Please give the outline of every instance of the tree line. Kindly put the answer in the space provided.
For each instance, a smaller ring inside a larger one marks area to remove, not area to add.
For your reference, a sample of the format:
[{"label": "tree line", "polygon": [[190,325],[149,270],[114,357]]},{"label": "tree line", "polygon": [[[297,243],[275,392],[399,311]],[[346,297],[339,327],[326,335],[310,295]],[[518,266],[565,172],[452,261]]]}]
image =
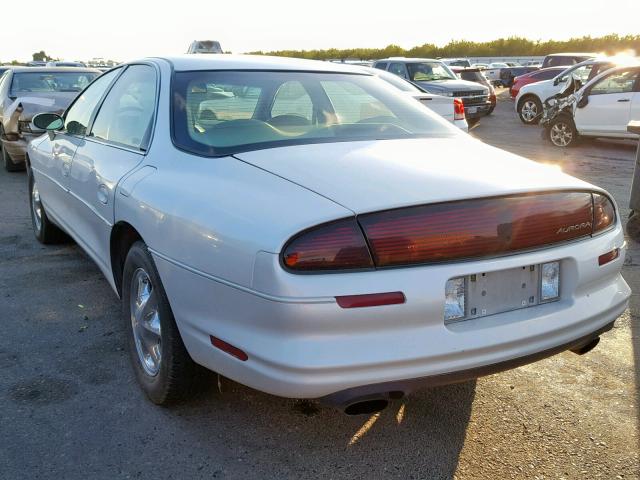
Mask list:
[{"label": "tree line", "polygon": [[600,37],[585,36],[564,41],[549,40],[545,41],[535,40],[519,37],[502,38],[486,42],[475,42],[467,40],[454,40],[442,47],[428,43],[408,49],[392,44],[380,49],[372,48],[329,49],[311,50],[284,50],[265,52],[261,51],[249,52],[253,54],[281,56],[321,60],[338,59],[347,59],[370,60],[395,56],[434,58],[443,57],[496,57],[513,56],[517,57],[542,56],[552,53],[575,52],[591,52],[609,54],[630,50],[640,53],[640,35],[625,35],[611,34]]}]

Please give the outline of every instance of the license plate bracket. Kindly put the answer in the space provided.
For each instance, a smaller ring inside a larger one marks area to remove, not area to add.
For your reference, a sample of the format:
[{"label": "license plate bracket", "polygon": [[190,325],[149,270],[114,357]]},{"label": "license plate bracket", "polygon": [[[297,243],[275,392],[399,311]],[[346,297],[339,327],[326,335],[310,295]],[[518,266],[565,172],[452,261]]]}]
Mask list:
[{"label": "license plate bracket", "polygon": [[530,265],[526,266],[492,272],[488,272],[470,275],[466,278],[467,298],[467,306],[466,319],[476,318],[534,306],[540,304],[540,265]]}]

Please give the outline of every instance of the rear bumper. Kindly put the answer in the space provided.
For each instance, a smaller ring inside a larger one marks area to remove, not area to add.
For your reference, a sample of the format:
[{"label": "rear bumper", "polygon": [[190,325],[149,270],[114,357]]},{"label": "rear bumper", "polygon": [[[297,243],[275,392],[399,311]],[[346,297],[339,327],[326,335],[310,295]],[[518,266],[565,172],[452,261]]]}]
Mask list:
[{"label": "rear bumper", "polygon": [[587,335],[564,344],[543,351],[493,364],[459,371],[426,377],[393,382],[361,386],[338,392],[318,399],[324,403],[337,406],[346,406],[355,399],[363,399],[369,397],[377,397],[384,396],[388,398],[394,397],[398,394],[407,395],[419,389],[464,382],[484,376],[498,373],[532,363],[568,350],[580,347],[595,339],[600,335],[612,329],[615,321],[608,324]]},{"label": "rear bumper", "polygon": [[[620,273],[625,251],[622,227],[619,223],[614,230],[590,239],[543,250],[493,259],[437,265],[340,274],[294,275],[282,270],[277,254],[262,252],[257,255],[252,286],[240,287],[189,269],[153,251],[154,257],[186,347],[196,362],[250,387],[276,395],[293,398],[320,398],[362,387],[388,389],[390,385],[417,386],[452,382],[509,368],[556,353],[606,328],[626,309],[630,290]],[[555,302],[451,324],[443,323],[444,287],[447,280],[458,276],[520,267],[561,260],[561,299]],[[402,291],[407,299],[405,304],[365,308],[341,309],[335,301],[335,296]],[[211,334],[247,352],[248,360],[242,361],[211,346]],[[615,248],[622,249],[618,259],[599,267],[597,256]]]},{"label": "rear bumper", "polygon": [[462,98],[465,108],[465,116],[471,119],[478,118],[489,114],[490,111],[494,106],[491,101],[487,100],[486,102],[478,103],[467,103],[464,98]]}]

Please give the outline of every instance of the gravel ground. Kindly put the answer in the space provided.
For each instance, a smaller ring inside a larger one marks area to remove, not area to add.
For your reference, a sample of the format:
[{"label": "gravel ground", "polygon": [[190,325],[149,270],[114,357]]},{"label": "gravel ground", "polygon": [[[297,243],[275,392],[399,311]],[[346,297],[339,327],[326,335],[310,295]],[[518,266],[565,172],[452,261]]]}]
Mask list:
[{"label": "gravel ground", "polygon": [[[3,331],[0,346],[0,479],[241,478],[399,478],[403,479],[552,478],[639,478],[639,418],[640,326],[637,294],[614,330],[604,335],[598,348],[582,357],[567,352],[525,367],[462,384],[422,391],[371,417],[350,417],[316,404],[273,397],[227,381],[183,405],[169,409],[158,408],[147,402],[134,382],[125,351],[119,303],[94,264],[73,244],[51,247],[40,246],[31,234],[24,173],[14,174],[0,173],[0,316]],[[473,128],[472,133],[483,141],[536,160],[559,165],[563,170],[609,189],[625,212],[634,159],[634,144],[593,141],[563,151],[541,141],[539,127],[526,127],[517,120],[503,91],[496,111]],[[640,285],[640,245],[632,241],[623,274],[635,292]]]}]

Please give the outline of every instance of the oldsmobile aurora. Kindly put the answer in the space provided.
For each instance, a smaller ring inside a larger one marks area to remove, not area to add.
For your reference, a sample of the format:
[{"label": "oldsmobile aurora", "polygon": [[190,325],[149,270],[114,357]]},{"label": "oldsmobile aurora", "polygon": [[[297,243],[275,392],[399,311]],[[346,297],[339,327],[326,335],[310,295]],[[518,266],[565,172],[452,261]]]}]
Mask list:
[{"label": "oldsmobile aurora", "polygon": [[202,366],[256,389],[285,397],[320,398],[354,413],[373,411],[419,387],[458,381],[514,367],[568,349],[586,353],[625,309],[630,291],[620,273],[626,251],[622,228],[612,198],[603,190],[548,167],[480,143],[381,80],[358,69],[327,63],[276,58],[227,55],[146,59],[114,68],[93,82],[62,116],[42,112],[32,122],[49,132],[30,143],[27,157],[33,229],[41,243],[57,242],[64,230],[93,258],[121,299],[132,362],[139,384],[154,403],[165,404],[185,396]]}]

